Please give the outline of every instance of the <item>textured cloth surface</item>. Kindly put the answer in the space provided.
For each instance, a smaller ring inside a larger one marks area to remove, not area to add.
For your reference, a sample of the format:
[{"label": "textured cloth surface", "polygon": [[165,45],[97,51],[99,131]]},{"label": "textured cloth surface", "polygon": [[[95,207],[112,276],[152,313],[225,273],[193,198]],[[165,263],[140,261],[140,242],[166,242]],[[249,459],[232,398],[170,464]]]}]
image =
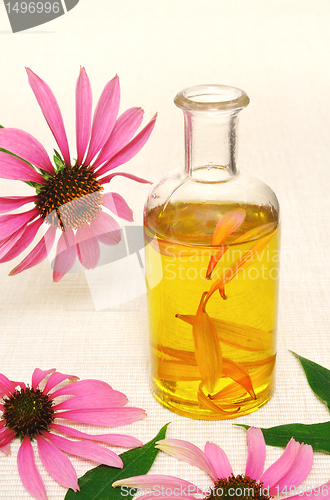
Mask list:
[{"label": "textured cloth surface", "polygon": [[[311,391],[301,368],[289,349],[330,368],[329,318],[330,266],[330,201],[329,136],[330,40],[329,36],[330,4],[327,0],[240,0],[176,1],[128,0],[124,2],[82,1],[69,13],[46,25],[13,35],[6,17],[4,5],[0,5],[1,72],[0,89],[0,123],[5,126],[22,128],[37,137],[50,154],[55,144],[35,101],[24,74],[24,66],[29,66],[53,88],[62,109],[72,151],[75,145],[74,124],[74,88],[80,65],[84,65],[91,79],[95,102],[105,83],[117,73],[121,80],[121,111],[136,105],[145,108],[145,123],[158,111],[158,123],[146,147],[124,169],[154,182],[174,168],[183,166],[183,118],[172,102],[174,95],[184,87],[202,83],[221,83],[244,88],[252,102],[241,115],[239,166],[254,171],[263,177],[277,193],[282,209],[282,248],[278,348],[275,395],[267,405],[255,413],[237,420],[212,422],[190,420],[171,413],[158,405],[149,391],[149,379],[146,301],[138,274],[122,275],[127,285],[119,288],[120,270],[114,268],[113,275],[87,279],[84,273],[69,273],[59,284],[52,283],[49,261],[15,277],[7,274],[20,260],[0,265],[1,295],[1,372],[13,379],[29,382],[34,368],[53,368],[85,378],[103,379],[128,395],[130,405],[143,407],[149,415],[146,419],[117,431],[131,434],[145,442],[152,438],[166,422],[170,422],[167,437],[188,439],[202,448],[207,440],[215,441],[227,452],[236,473],[244,473],[247,454],[244,429],[234,427],[233,422],[265,427],[293,422],[314,423],[329,420],[329,412]],[[15,440],[10,457],[0,456],[0,500],[21,500],[31,498],[21,485],[16,464],[19,442]],[[205,473],[161,453],[152,469],[154,473],[174,474],[205,487],[209,484]],[[113,190],[122,194],[134,211],[136,225],[141,224],[143,206],[149,187],[118,178],[113,181]],[[320,485],[330,479],[330,455],[316,452],[313,470],[305,484]],[[28,194],[30,188],[22,183],[0,180],[0,196]],[[64,499],[65,491],[40,467],[50,500]],[[95,464],[71,457],[79,476]],[[267,447],[266,466],[280,456],[282,449]],[[109,300],[99,304],[98,278]],[[127,288],[135,290],[127,301]]]}]

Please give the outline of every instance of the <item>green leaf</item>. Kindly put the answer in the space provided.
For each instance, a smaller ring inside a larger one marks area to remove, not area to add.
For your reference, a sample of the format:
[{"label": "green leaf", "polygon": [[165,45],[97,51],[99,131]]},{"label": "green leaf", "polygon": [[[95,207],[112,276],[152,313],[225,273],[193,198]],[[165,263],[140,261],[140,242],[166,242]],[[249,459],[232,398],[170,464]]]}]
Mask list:
[{"label": "green leaf", "polygon": [[0,127],[0,128],[4,128],[1,124]]},{"label": "green leaf", "polygon": [[291,351],[299,360],[303,368],[307,378],[309,384],[314,393],[326,404],[330,411],[330,371],[322,366],[303,357]]},{"label": "green leaf", "polygon": [[[70,489],[65,496],[65,500],[123,500],[121,488],[113,488],[112,485],[115,481],[133,476],[146,474],[150,469],[159,451],[155,447],[155,443],[160,440],[165,438],[166,431],[168,424],[166,424],[159,432],[155,438],[140,448],[133,449],[123,453],[120,456],[124,464],[123,470],[103,465],[97,467],[89,471],[78,480],[80,491],[76,492]],[[129,500],[133,498],[134,494],[130,495],[125,493],[125,500]]]},{"label": "green leaf", "polygon": [[[290,424],[278,426],[266,429],[261,428],[267,445],[279,447],[285,447],[292,437],[299,442],[311,445],[314,451],[320,451],[330,453],[330,422],[325,422],[323,423],[306,425],[304,424]],[[251,426],[240,424],[234,424],[247,429]]]}]

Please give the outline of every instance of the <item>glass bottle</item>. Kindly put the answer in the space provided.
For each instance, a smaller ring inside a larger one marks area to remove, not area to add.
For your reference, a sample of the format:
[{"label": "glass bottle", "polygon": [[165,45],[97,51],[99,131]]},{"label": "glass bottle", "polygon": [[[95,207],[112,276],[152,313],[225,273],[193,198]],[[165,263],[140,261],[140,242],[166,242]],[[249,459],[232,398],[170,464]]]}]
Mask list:
[{"label": "glass bottle", "polygon": [[187,417],[212,420],[235,418],[253,412],[262,406],[271,398],[274,388],[274,370],[276,354],[276,338],[279,250],[279,204],[274,192],[260,179],[237,169],[236,162],[238,113],[250,102],[245,92],[237,88],[220,85],[201,85],[185,89],[177,94],[174,103],[183,110],[185,123],[185,170],[170,172],[151,191],[145,207],[144,217],[146,248],[146,264],[152,391],[157,401],[170,410]]}]

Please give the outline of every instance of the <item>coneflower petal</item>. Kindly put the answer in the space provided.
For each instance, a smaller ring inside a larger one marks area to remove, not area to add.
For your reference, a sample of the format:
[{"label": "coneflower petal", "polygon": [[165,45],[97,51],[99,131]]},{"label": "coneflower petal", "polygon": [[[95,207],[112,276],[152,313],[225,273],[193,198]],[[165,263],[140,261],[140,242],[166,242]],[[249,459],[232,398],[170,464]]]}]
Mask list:
[{"label": "coneflower petal", "polygon": [[103,202],[104,206],[114,213],[116,215],[121,218],[130,222],[134,221],[133,216],[133,212],[126,202],[122,196],[115,192],[111,192],[103,195]]},{"label": "coneflower petal", "polygon": [[87,269],[94,269],[97,265],[99,261],[100,257],[100,248],[99,243],[97,239],[94,235],[92,231],[91,226],[87,226],[77,230],[76,236],[77,248],[77,252],[79,260],[83,266]]},{"label": "coneflower petal", "polygon": [[112,427],[128,425],[138,420],[144,419],[146,415],[145,411],[139,408],[129,407],[122,408],[101,409],[89,410],[68,410],[57,414],[56,417],[89,424],[99,425]]},{"label": "coneflower petal", "polygon": [[57,371],[56,371],[52,373],[48,379],[43,391],[44,394],[46,394],[56,386],[62,382],[66,380],[70,380],[70,382],[74,382],[80,379],[79,378],[79,377],[73,375],[63,374]]},{"label": "coneflower petal", "polygon": [[91,379],[84,380],[78,381],[73,384],[68,385],[59,389],[48,395],[52,399],[64,395],[83,395],[87,392],[92,393],[96,391],[111,391],[113,390],[111,386],[105,382],[97,380]]},{"label": "coneflower petal", "polygon": [[87,434],[72,428],[58,424],[51,424],[50,428],[58,431],[69,436],[84,439],[95,441],[103,442],[113,446],[118,446],[131,448],[140,447],[144,444],[141,441],[129,435],[115,434],[111,434],[95,435]]},{"label": "coneflower petal", "polygon": [[205,453],[192,443],[183,440],[175,439],[165,439],[157,442],[155,447],[161,450],[171,456],[197,467],[205,472],[210,476],[213,481],[216,481],[217,475],[211,462]]},{"label": "coneflower petal", "polygon": [[89,79],[85,70],[82,66],[77,82],[76,89],[76,133],[77,155],[77,164],[81,165],[83,161],[89,142],[91,132],[92,110],[92,91]]},{"label": "coneflower petal", "polygon": [[123,468],[123,463],[120,457],[116,453],[93,442],[83,441],[78,442],[69,440],[65,438],[46,432],[41,433],[58,448],[67,453],[71,454],[102,464],[114,467]]},{"label": "coneflower petal", "polygon": [[17,214],[4,215],[0,216],[0,241],[6,238],[26,225],[35,218],[39,215],[39,209],[35,208],[25,212]]},{"label": "coneflower petal", "polygon": [[92,166],[94,170],[98,168],[103,163],[110,160],[115,154],[128,144],[141,124],[142,122],[144,111],[140,108],[135,107],[127,110],[118,118],[112,131],[110,136],[93,165]]},{"label": "coneflower petal", "polygon": [[137,136],[133,139],[123,148],[108,162],[103,165],[98,171],[98,175],[102,175],[111,170],[127,162],[131,159],[140,151],[147,141],[155,125],[157,113],[151,120],[141,131]]},{"label": "coneflower petal", "polygon": [[30,203],[38,200],[38,196],[11,196],[9,197],[0,197],[0,213],[4,213],[12,211],[28,203]]},{"label": "coneflower petal", "polygon": [[226,454],[217,444],[210,442],[206,442],[204,452],[209,459],[216,473],[218,478],[229,478],[233,474],[233,470]]},{"label": "coneflower petal", "polygon": [[37,436],[36,438],[38,446],[38,450],[41,461],[49,473],[58,483],[67,488],[71,488],[76,491],[79,490],[77,475],[73,467],[71,462],[66,455],[51,443],[47,441],[41,436]]},{"label": "coneflower petal", "polygon": [[266,447],[265,442],[262,431],[258,428],[250,427],[247,433],[247,440],[248,454],[246,466],[245,475],[251,478],[251,479],[258,480],[262,475],[266,457]]},{"label": "coneflower petal", "polygon": [[91,135],[91,138],[86,158],[84,161],[84,165],[88,166],[96,155],[105,144],[107,141],[112,131],[119,111],[120,93],[119,79],[117,75],[106,85],[101,95],[94,113]]},{"label": "coneflower petal", "polygon": [[72,397],[63,402],[53,406],[54,411],[62,410],[67,409],[98,409],[114,407],[121,407],[126,405],[128,401],[127,396],[119,391],[112,390],[114,391],[102,391],[94,393],[92,400],[90,394],[86,394],[83,396],[78,396]]},{"label": "coneflower petal", "polygon": [[39,219],[29,224],[27,227],[23,227],[4,240],[0,241],[0,263],[7,262],[15,258],[23,252],[31,243],[34,239],[40,227],[43,223],[43,219]]},{"label": "coneflower petal", "polygon": [[146,183],[151,184],[153,183],[143,178],[141,178],[132,174],[121,172],[115,172],[106,176],[101,179],[99,179],[99,181],[102,185],[107,183],[111,181],[113,178],[114,177],[118,175],[121,176],[126,177],[137,182],[142,183]]},{"label": "coneflower petal", "polygon": [[56,229],[54,226],[50,226],[45,235],[41,239],[31,252],[9,273],[12,276],[20,273],[25,270],[35,266],[41,262],[46,258],[50,251],[54,243],[56,231]]},{"label": "coneflower petal", "polygon": [[302,483],[307,477],[312,470],[313,462],[313,451],[312,446],[308,445],[301,444],[300,448],[295,461],[292,467],[281,479],[278,483],[270,489],[270,494],[275,495],[278,491],[282,491],[285,487],[289,488],[296,487]]},{"label": "coneflower petal", "polygon": [[64,126],[62,115],[56,99],[49,86],[31,70],[27,67],[28,80],[44,116],[59,147],[64,159],[66,166],[70,166],[71,162],[68,142]]},{"label": "coneflower petal", "polygon": [[36,367],[32,375],[32,387],[33,389],[37,389],[38,386],[48,375],[57,370],[54,368],[55,369],[42,370]]},{"label": "coneflower petal", "polygon": [[114,245],[118,244],[121,240],[121,228],[117,221],[111,216],[105,212],[100,212],[98,216],[94,220],[91,225],[91,230],[93,231],[93,235],[102,243],[109,245]]},{"label": "coneflower petal", "polygon": [[[198,493],[198,488],[194,484],[190,482],[173,476],[167,475],[151,474],[146,475],[135,476],[120,480],[116,481],[111,485],[114,487],[122,486],[124,485],[133,488],[140,488],[140,489],[157,487],[162,486],[171,488],[172,487],[185,487],[192,486],[196,489],[196,493]],[[193,493],[191,487],[188,492]]]},{"label": "coneflower petal", "polygon": [[72,230],[67,230],[62,232],[57,245],[56,255],[53,272],[53,281],[58,282],[73,266],[76,260],[77,252],[75,238],[74,234]]},{"label": "coneflower petal", "polygon": [[29,164],[22,160],[14,156],[4,152],[0,152],[0,177],[5,179],[26,181],[29,182],[35,182],[44,185],[46,181],[42,175],[34,170]]},{"label": "coneflower petal", "polygon": [[260,482],[262,482],[266,488],[272,488],[277,485],[284,476],[289,472],[293,465],[297,457],[301,445],[292,438],[287,445],[283,453],[280,458],[269,467],[263,474],[260,479]]},{"label": "coneflower petal", "polygon": [[29,437],[26,435],[24,438],[18,451],[17,460],[19,474],[21,478],[23,484],[28,493],[38,500],[47,500],[45,486],[38,470],[35,462],[33,450]]},{"label": "coneflower petal", "polygon": [[[2,128],[0,131],[0,147],[7,150],[39,168],[53,175],[55,172],[48,155],[41,143],[30,134],[19,129],[13,128]],[[16,162],[17,166],[20,163]]]}]

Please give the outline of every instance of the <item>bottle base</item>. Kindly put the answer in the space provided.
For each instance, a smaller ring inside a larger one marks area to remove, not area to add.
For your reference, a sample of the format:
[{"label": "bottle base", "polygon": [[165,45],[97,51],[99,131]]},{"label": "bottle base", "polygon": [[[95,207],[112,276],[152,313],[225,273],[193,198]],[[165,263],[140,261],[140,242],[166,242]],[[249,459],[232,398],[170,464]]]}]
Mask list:
[{"label": "bottle base", "polygon": [[250,397],[248,400],[236,401],[237,410],[228,412],[220,409],[219,412],[214,412],[200,406],[198,402],[193,401],[183,400],[174,396],[162,393],[159,393],[158,387],[152,387],[152,393],[157,402],[162,406],[172,412],[187,418],[202,420],[223,420],[234,419],[253,413],[265,405],[271,398],[274,392],[274,385],[272,382],[263,392],[258,394],[257,400],[252,400]]}]

